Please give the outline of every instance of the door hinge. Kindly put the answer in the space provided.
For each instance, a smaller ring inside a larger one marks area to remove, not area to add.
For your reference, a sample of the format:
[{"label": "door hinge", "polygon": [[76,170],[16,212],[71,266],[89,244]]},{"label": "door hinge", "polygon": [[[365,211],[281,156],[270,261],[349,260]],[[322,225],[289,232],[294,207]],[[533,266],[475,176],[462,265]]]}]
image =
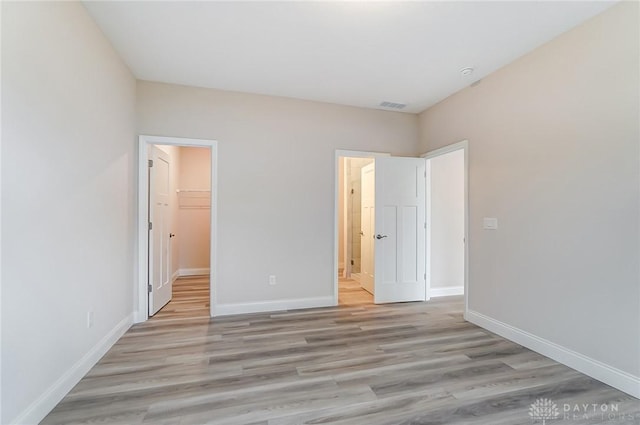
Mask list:
[{"label": "door hinge", "polygon": [[149,159],[148,162],[148,166],[149,168],[153,167],[153,160]]},{"label": "door hinge", "polygon": [[152,230],[153,226],[151,221],[150,223],[149,221],[148,230]]},{"label": "door hinge", "polygon": [[426,272],[424,275],[424,279],[426,280]]},{"label": "door hinge", "polygon": [[426,221],[424,224],[424,229],[428,228],[427,227]]},{"label": "door hinge", "polygon": [[151,293],[152,291],[152,285],[149,284],[148,287],[148,292]]}]

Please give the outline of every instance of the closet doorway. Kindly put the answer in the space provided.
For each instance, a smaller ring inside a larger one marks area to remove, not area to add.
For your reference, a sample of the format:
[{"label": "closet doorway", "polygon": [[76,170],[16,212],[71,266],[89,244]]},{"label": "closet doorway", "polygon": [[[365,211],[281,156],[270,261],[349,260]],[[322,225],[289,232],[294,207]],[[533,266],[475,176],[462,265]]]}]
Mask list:
[{"label": "closet doorway", "polygon": [[139,269],[137,322],[145,321],[151,316],[160,319],[178,319],[211,316],[211,307],[215,292],[216,228],[216,141],[150,136],[140,136],[139,187]]}]

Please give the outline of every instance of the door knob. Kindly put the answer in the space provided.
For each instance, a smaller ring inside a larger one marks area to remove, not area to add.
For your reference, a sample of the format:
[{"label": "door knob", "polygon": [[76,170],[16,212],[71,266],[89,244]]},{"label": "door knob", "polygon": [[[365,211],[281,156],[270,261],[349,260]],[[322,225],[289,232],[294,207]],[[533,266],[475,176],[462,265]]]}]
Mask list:
[{"label": "door knob", "polygon": [[171,233],[169,235],[170,239],[171,238],[175,237],[175,234]]},{"label": "door knob", "polygon": [[378,234],[377,236],[376,234],[376,239],[380,240],[381,239],[388,237],[387,235],[382,235]]}]

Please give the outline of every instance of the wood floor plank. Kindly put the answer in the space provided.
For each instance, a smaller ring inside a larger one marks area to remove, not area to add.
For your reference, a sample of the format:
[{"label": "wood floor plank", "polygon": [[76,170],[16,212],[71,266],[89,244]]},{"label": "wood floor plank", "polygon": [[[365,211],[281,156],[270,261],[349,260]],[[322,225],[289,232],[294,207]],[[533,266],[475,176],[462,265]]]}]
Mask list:
[{"label": "wood floor plank", "polygon": [[206,276],[181,278],[174,285],[174,299],[149,321],[133,326],[41,423],[45,424],[88,424],[157,425],[244,424],[267,425],[330,424],[354,425],[443,424],[512,425],[533,423],[528,407],[539,398],[548,398],[559,404],[580,403],[617,404],[619,416],[613,421],[595,417],[567,418],[566,424],[640,424],[640,401],[545,357],[464,321],[462,297],[442,297],[428,302],[373,305],[371,295],[349,279],[340,278],[340,307],[239,315],[210,319],[209,314],[209,284]]}]

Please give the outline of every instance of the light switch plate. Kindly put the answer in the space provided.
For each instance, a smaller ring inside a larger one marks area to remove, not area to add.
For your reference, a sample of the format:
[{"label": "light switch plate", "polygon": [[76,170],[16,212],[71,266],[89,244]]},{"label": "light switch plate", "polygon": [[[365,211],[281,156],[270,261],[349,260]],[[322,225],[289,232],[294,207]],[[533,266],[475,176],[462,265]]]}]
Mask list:
[{"label": "light switch plate", "polygon": [[489,230],[496,230],[498,227],[498,222],[497,218],[489,217],[484,217],[483,222],[483,228]]}]

